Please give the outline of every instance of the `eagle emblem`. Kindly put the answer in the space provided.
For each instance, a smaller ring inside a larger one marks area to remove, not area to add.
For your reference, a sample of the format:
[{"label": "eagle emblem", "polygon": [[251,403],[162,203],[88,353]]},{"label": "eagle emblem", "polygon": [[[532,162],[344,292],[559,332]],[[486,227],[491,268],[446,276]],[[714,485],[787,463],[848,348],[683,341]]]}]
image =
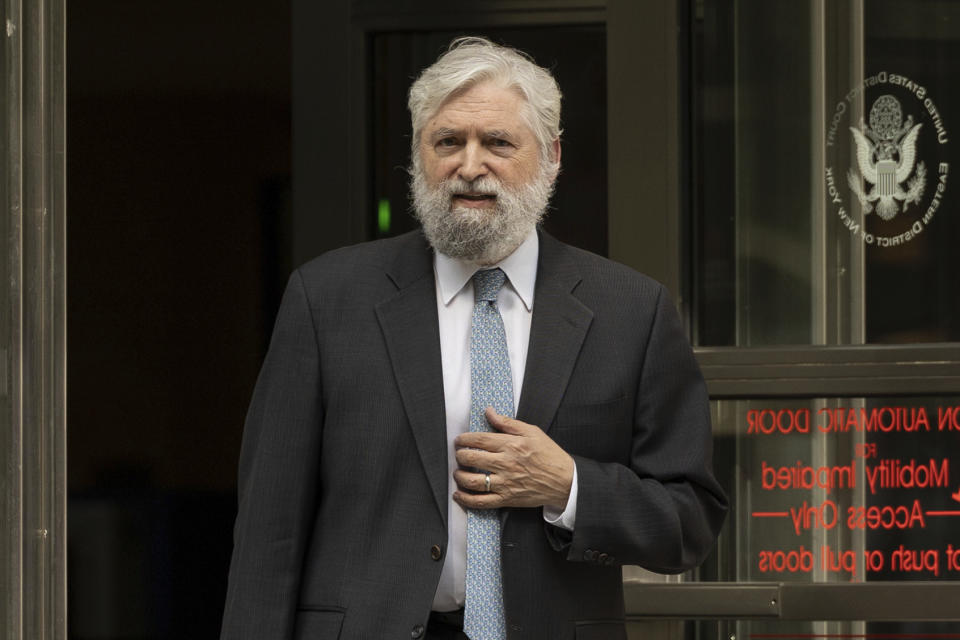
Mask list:
[{"label": "eagle emblem", "polygon": [[[851,168],[848,173],[848,184],[859,200],[865,214],[871,213],[875,207],[877,215],[884,220],[890,220],[900,212],[900,201],[905,212],[909,204],[918,203],[924,192],[926,169],[922,161],[914,167],[916,160],[916,141],[923,123],[914,124],[912,115],[904,123],[900,102],[890,94],[877,98],[870,111],[868,128],[861,119],[858,127],[850,127],[857,147],[856,157],[860,173]],[[873,186],[868,192],[864,190],[863,180]],[[906,181],[906,191],[902,186]]]}]

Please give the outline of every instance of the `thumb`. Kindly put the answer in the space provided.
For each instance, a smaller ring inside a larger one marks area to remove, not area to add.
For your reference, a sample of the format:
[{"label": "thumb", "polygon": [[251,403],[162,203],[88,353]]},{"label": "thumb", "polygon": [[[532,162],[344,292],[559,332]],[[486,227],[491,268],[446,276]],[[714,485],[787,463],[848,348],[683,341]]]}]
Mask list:
[{"label": "thumb", "polygon": [[498,414],[492,407],[487,407],[484,414],[487,421],[495,430],[512,435],[521,435],[525,433],[525,423],[505,415]]}]

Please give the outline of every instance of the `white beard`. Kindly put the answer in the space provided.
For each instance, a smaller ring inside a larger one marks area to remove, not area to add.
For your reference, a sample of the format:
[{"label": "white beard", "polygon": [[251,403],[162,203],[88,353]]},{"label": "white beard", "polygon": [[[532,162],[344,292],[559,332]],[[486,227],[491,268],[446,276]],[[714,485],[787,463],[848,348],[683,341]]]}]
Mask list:
[{"label": "white beard", "polygon": [[[412,176],[411,189],[414,214],[422,226],[426,237],[435,250],[448,256],[485,265],[495,264],[512,253],[535,228],[545,213],[553,188],[553,172],[542,166],[537,175],[527,183],[513,189],[504,186],[494,177],[482,177],[470,182],[457,178],[446,180],[433,187],[428,184],[424,172],[417,161],[410,171]],[[468,192],[496,195],[494,206],[489,208],[451,207],[453,195]]]}]

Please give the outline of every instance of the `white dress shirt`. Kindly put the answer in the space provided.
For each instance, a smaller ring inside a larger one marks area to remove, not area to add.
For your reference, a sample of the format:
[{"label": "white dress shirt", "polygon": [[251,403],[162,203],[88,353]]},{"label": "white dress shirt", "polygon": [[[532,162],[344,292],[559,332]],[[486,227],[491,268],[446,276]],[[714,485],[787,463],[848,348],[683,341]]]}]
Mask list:
[{"label": "white dress shirt", "polygon": [[[435,252],[434,264],[441,349],[448,451],[448,540],[444,563],[433,605],[433,611],[450,611],[464,607],[466,564],[466,511],[451,499],[456,485],[452,473],[458,467],[455,456],[454,440],[460,434],[468,431],[471,400],[470,359],[470,340],[474,298],[472,275],[481,268],[476,264],[455,259]],[[526,362],[532,316],[539,249],[537,231],[532,231],[515,251],[495,266],[502,268],[508,279],[498,294],[497,305],[503,319],[513,382],[514,413],[518,407]],[[572,531],[575,523],[577,487],[577,474],[575,469],[566,509],[562,512],[544,507],[544,518],[547,522]]]}]

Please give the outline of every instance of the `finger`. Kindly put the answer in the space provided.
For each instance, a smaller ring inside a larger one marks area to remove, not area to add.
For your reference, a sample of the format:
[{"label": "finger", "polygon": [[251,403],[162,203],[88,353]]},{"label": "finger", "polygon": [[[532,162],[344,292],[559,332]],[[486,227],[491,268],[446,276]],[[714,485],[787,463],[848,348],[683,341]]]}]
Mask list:
[{"label": "finger", "polygon": [[506,443],[506,436],[500,433],[480,432],[468,432],[458,435],[454,442],[455,446],[460,447],[468,447],[493,452],[502,451]]},{"label": "finger", "polygon": [[453,499],[461,506],[468,509],[488,509],[499,508],[503,503],[502,497],[495,493],[485,493],[471,494],[456,490],[453,494]]},{"label": "finger", "polygon": [[486,470],[495,471],[500,469],[500,454],[485,451],[476,449],[465,448],[456,450],[455,455],[457,461],[460,466]]},{"label": "finger", "polygon": [[[484,493],[488,492],[486,485],[486,479],[489,474],[468,472],[460,469],[454,471],[454,479],[458,487],[463,490],[478,493]],[[493,489],[493,482],[491,477],[491,488],[491,493]]]},{"label": "finger", "polygon": [[491,407],[487,407],[484,415],[491,427],[500,432],[512,435],[524,435],[528,433],[530,428],[533,426],[505,415],[499,414]]}]

